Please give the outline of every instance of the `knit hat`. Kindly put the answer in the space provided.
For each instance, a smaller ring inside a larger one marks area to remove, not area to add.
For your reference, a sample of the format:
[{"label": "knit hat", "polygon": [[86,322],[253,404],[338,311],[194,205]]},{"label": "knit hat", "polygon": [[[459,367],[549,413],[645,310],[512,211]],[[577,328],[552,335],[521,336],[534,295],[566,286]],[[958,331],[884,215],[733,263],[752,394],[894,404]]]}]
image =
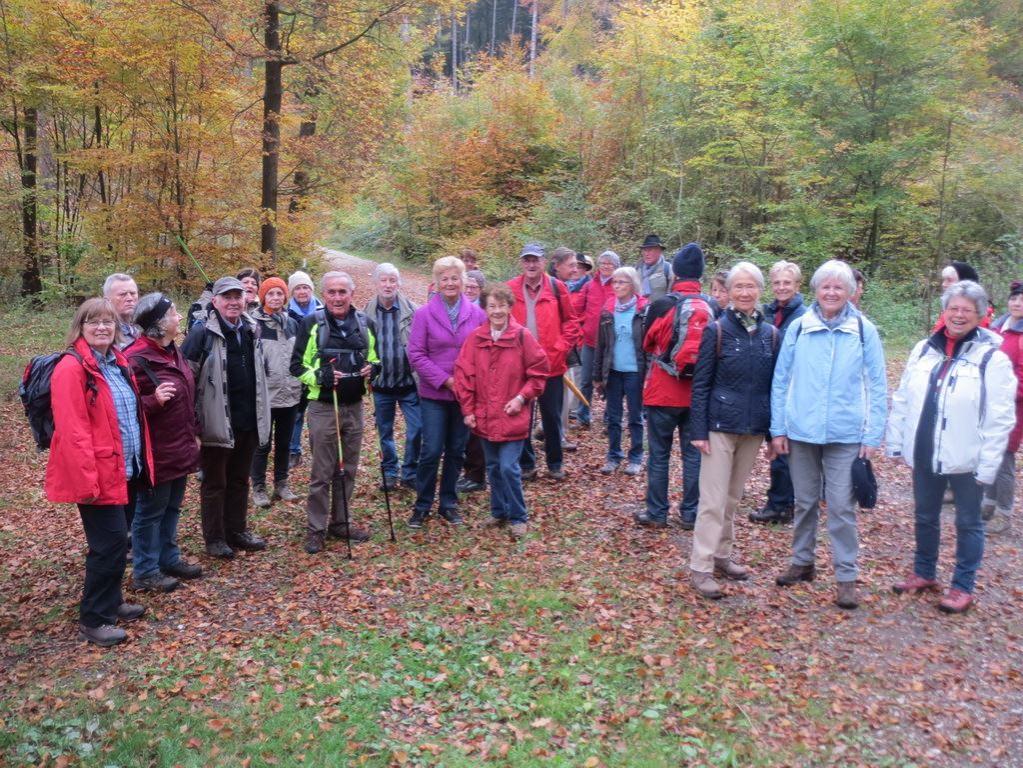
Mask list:
[{"label": "knit hat", "polygon": [[703,274],[705,263],[703,251],[697,243],[692,242],[687,244],[677,251],[673,258],[672,265],[672,270],[677,280],[699,280]]},{"label": "knit hat", "polygon": [[285,302],[287,302],[290,292],[286,283],[280,277],[268,277],[263,280],[258,290],[258,295],[261,306],[266,310],[266,304],[265,297],[269,290],[273,288],[279,288],[285,293]]},{"label": "knit hat", "polygon": [[297,286],[306,286],[313,290],[314,286],[313,281],[307,273],[302,271],[296,271],[289,277],[287,285],[289,296]]},{"label": "knit hat", "polygon": [[1023,281],[1015,280],[1010,283],[1009,298],[1019,295],[1023,294]]},{"label": "knit hat", "polygon": [[979,275],[975,268],[965,262],[952,260],[951,266],[955,269],[960,281],[963,280],[969,280],[979,284],[980,282]]}]

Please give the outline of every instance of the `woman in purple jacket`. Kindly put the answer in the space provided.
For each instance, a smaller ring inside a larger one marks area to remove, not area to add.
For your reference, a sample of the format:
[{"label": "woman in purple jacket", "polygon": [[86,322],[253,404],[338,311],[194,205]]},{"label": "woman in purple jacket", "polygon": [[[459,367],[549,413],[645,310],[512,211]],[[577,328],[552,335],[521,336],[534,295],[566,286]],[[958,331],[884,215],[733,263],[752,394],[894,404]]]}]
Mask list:
[{"label": "woman in purple jacket", "polygon": [[455,362],[464,342],[480,324],[486,322],[486,315],[478,305],[464,298],[465,264],[457,257],[447,256],[437,260],[433,267],[433,280],[437,292],[414,314],[407,351],[408,360],[417,374],[422,422],[422,447],[417,470],[415,507],[408,524],[409,528],[421,528],[433,506],[438,470],[443,456],[440,487],[439,510],[441,517],[453,525],[462,523],[457,508],[456,484],[462,467],[466,442],[469,434],[453,391]]}]

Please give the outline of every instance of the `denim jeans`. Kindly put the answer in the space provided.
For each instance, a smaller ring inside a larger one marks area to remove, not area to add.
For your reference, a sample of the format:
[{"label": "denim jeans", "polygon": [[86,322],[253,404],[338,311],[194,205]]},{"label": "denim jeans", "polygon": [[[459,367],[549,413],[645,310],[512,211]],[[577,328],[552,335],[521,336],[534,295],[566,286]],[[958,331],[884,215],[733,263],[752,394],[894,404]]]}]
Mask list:
[{"label": "denim jeans", "polygon": [[487,474],[490,486],[491,508],[492,517],[506,521],[511,524],[527,522],[527,513],[522,485],[519,461],[522,450],[522,440],[505,442],[494,442],[480,438],[486,459]]},{"label": "denim jeans", "polygon": [[622,372],[610,369],[606,385],[606,407],[608,418],[608,450],[607,457],[609,461],[620,462],[626,457],[621,448],[623,412],[623,403],[628,402],[628,424],[630,437],[629,462],[638,464],[643,462],[643,440],[642,391],[643,383],[638,372]]},{"label": "denim jeans", "polygon": [[403,482],[411,483],[415,481],[422,440],[422,425],[419,394],[414,390],[401,394],[373,392],[376,426],[379,438],[383,474],[389,478],[399,478],[399,461],[394,436],[394,427],[397,408],[399,405],[405,421],[406,429],[403,461],[400,468],[400,477]]},{"label": "denim jeans", "polygon": [[779,455],[770,462],[770,486],[767,492],[767,506],[776,511],[784,511],[794,505],[794,492],[789,468],[788,455]]},{"label": "denim jeans", "polygon": [[271,435],[267,443],[257,448],[253,458],[251,473],[253,487],[265,485],[267,465],[271,448],[273,444],[274,468],[274,483],[278,487],[288,482],[290,442],[293,435],[293,428],[297,406],[271,409]]},{"label": "denim jeans", "polygon": [[956,550],[952,587],[970,594],[974,592],[976,572],[981,562],[984,550],[985,531],[980,509],[983,488],[971,474],[941,475],[932,474],[929,467],[922,467],[918,464],[913,470],[916,545],[914,572],[924,579],[935,579],[940,539],[941,510],[946,483],[953,491],[955,508]]},{"label": "denim jeans", "polygon": [[290,442],[289,449],[290,454],[295,455],[301,455],[302,451],[302,446],[301,437],[303,429],[305,412],[308,405],[308,391],[303,387],[302,395],[300,401],[296,407],[295,414],[295,419]]},{"label": "denim jeans", "polygon": [[[561,376],[548,378],[544,391],[536,401],[533,407],[539,409],[544,433],[544,440],[547,468],[552,471],[560,470],[563,458],[561,436],[561,412],[564,394],[564,384]],[[536,468],[536,456],[531,434],[523,443],[520,465],[523,472],[530,472]]]},{"label": "denim jeans", "polygon": [[416,476],[417,496],[414,507],[417,512],[428,513],[431,509],[435,498],[438,472],[443,456],[443,468],[441,472],[439,506],[441,510],[454,510],[458,503],[456,486],[462,467],[465,448],[469,432],[464,423],[458,402],[420,398],[420,409],[422,420],[422,444]]},{"label": "denim jeans", "polygon": [[683,475],[683,498],[679,506],[681,518],[694,522],[698,511],[699,495],[700,451],[689,442],[689,421],[690,409],[686,407],[647,406],[647,426],[650,451],[648,459],[648,485],[646,499],[646,511],[651,520],[666,521],[669,508],[668,493],[669,466],[674,434],[677,429],[681,444]]},{"label": "denim jeans", "polygon": [[184,476],[149,488],[141,488],[138,493],[137,506],[132,528],[133,574],[136,580],[153,575],[164,569],[179,564],[180,553],[177,543],[177,528],[188,477]]},{"label": "denim jeans", "polygon": [[[580,349],[581,368],[578,385],[586,400],[592,403],[593,399],[593,368],[595,356],[595,347],[583,345]],[[589,424],[591,420],[591,409],[580,402],[577,412],[580,424]]]}]

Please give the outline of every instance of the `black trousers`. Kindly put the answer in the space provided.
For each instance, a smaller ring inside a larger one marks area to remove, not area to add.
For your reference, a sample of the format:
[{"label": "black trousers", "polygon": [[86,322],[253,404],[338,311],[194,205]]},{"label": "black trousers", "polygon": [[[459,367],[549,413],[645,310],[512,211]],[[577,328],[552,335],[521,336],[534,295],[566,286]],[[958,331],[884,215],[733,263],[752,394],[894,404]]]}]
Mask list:
[{"label": "black trousers", "polygon": [[257,430],[242,431],[237,429],[234,434],[235,443],[233,448],[201,447],[203,478],[200,493],[203,536],[206,543],[229,540],[233,536],[246,531],[249,488],[249,477],[253,457],[258,441]]},{"label": "black trousers", "polygon": [[83,594],[80,606],[80,620],[83,625],[93,628],[106,624],[116,624],[117,610],[123,600],[121,587],[126,565],[128,542],[128,533],[125,520],[125,505],[96,505],[78,504],[88,546]]},{"label": "black trousers", "polygon": [[288,481],[290,443],[298,406],[283,408],[271,408],[271,437],[267,444],[257,448],[252,462],[251,477],[254,486],[265,485],[267,465],[272,443],[274,460],[274,482],[277,487]]},{"label": "black trousers", "polygon": [[482,484],[486,483],[486,463],[482,441],[476,434],[471,434],[467,443],[463,468],[464,477],[474,482]]},{"label": "black trousers", "polygon": [[[544,432],[545,456],[548,470],[560,470],[562,466],[561,418],[564,396],[564,385],[562,376],[548,378],[544,391],[532,406],[539,409]],[[536,456],[531,433],[525,441],[520,461],[522,473],[529,472],[536,468]]]}]

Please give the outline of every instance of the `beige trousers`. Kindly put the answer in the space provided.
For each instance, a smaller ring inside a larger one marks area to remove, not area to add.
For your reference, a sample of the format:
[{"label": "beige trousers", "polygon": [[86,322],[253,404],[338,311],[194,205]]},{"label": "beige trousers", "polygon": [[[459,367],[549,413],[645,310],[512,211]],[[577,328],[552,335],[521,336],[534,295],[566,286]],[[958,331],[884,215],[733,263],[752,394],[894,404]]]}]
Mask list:
[{"label": "beige trousers", "polygon": [[[363,434],[363,403],[340,404],[336,416],[332,404],[310,401],[307,408],[306,417],[312,451],[309,490],[307,500],[307,525],[310,532],[325,533],[329,525],[344,524],[343,497],[350,516],[355,517],[350,505],[358,468]],[[338,464],[338,426],[343,455],[343,476]]]},{"label": "beige trousers", "polygon": [[730,558],[734,539],[733,520],[747,479],[753,467],[759,447],[763,441],[763,435],[741,435],[711,431],[709,435],[710,455],[702,454],[699,483],[700,495],[698,514],[695,526],[690,563],[691,570],[702,572],[712,572],[714,558]]}]

